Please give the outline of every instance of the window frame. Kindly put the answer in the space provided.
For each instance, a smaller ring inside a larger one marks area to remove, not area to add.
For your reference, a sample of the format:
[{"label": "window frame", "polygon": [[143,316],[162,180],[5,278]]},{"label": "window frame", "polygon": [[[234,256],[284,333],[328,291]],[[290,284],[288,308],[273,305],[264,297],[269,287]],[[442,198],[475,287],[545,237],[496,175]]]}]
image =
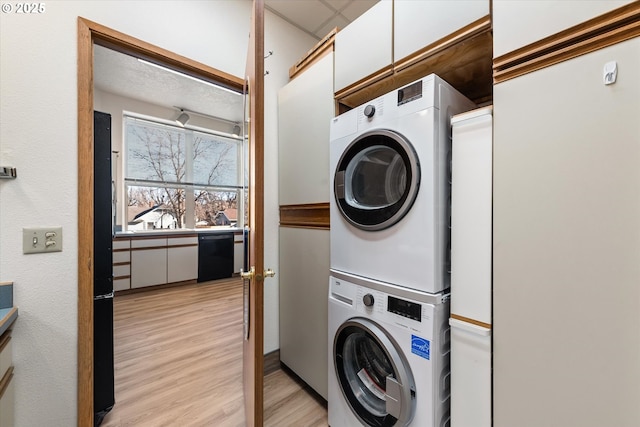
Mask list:
[{"label": "window frame", "polygon": [[[123,111],[122,124],[122,143],[123,151],[122,160],[121,205],[122,231],[131,231],[128,217],[129,197],[129,191],[130,187],[155,188],[172,188],[184,191],[184,206],[182,227],[175,229],[182,230],[232,228],[244,228],[246,221],[246,203],[248,190],[246,185],[247,169],[247,142],[245,138],[227,133],[192,125],[180,126],[168,120],[127,111]],[[185,134],[185,168],[184,181],[167,181],[150,179],[130,178],[128,169],[129,165],[129,142],[127,134],[131,121],[138,122],[147,122],[153,126],[170,128]],[[206,135],[235,144],[235,185],[194,183],[193,178],[194,167],[193,150],[193,142],[197,133]],[[208,191],[218,193],[236,193],[236,202],[237,220],[234,226],[218,226],[214,225],[198,226],[195,216],[196,210],[195,194],[199,191]],[[192,199],[192,203],[185,202]]]}]

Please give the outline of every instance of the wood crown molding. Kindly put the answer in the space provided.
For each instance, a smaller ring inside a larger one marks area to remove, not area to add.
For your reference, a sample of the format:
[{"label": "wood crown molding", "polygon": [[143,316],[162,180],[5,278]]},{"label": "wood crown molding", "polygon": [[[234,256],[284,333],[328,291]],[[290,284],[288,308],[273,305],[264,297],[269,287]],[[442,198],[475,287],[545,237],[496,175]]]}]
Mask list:
[{"label": "wood crown molding", "polygon": [[613,45],[640,35],[640,2],[636,1],[555,34],[501,56],[494,58],[493,63],[493,79],[496,84],[606,47]]},{"label": "wood crown molding", "polygon": [[289,76],[291,80],[311,65],[330,52],[333,52],[335,37],[339,30],[337,27],[331,31],[311,49],[289,69]]},{"label": "wood crown molding", "polygon": [[285,227],[323,229],[330,229],[329,208],[329,202],[324,203],[285,205],[280,205],[280,226]]}]

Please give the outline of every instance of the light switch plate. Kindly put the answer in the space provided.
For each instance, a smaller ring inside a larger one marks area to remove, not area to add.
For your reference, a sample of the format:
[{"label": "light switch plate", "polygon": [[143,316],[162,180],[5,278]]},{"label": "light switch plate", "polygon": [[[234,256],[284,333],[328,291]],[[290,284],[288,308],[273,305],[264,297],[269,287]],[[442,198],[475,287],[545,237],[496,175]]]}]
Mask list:
[{"label": "light switch plate", "polygon": [[28,228],[23,228],[23,253],[26,254],[37,253],[60,252],[62,251],[62,227],[32,227]]}]

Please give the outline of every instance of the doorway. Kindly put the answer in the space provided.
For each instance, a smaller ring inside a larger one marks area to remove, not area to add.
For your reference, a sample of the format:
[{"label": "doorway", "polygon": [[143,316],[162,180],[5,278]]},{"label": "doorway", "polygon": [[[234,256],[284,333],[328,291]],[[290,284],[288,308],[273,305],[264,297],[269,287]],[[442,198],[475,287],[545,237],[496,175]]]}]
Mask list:
[{"label": "doorway", "polygon": [[93,54],[94,43],[137,56],[193,76],[221,84],[231,89],[241,92],[244,86],[244,80],[144,42],[85,19],[79,17],[78,22],[78,201],[80,208],[78,215],[78,426],[93,426],[93,258],[93,210],[85,207],[93,205],[93,117],[94,99],[93,76]]}]

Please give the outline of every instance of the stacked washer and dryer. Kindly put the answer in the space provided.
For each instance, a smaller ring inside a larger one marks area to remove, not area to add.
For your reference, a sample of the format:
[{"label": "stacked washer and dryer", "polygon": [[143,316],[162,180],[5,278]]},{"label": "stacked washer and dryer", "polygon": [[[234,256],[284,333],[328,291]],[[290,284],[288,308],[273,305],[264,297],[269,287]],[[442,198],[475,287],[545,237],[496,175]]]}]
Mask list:
[{"label": "stacked washer and dryer", "polygon": [[449,425],[450,372],[449,367],[449,309],[451,134],[450,120],[453,115],[474,108],[474,104],[437,76],[430,75],[334,118],[331,122],[330,139],[330,168],[332,195],[330,202],[331,271],[328,307],[328,340],[329,356],[328,415],[330,427],[375,426],[401,426],[440,427]]}]

